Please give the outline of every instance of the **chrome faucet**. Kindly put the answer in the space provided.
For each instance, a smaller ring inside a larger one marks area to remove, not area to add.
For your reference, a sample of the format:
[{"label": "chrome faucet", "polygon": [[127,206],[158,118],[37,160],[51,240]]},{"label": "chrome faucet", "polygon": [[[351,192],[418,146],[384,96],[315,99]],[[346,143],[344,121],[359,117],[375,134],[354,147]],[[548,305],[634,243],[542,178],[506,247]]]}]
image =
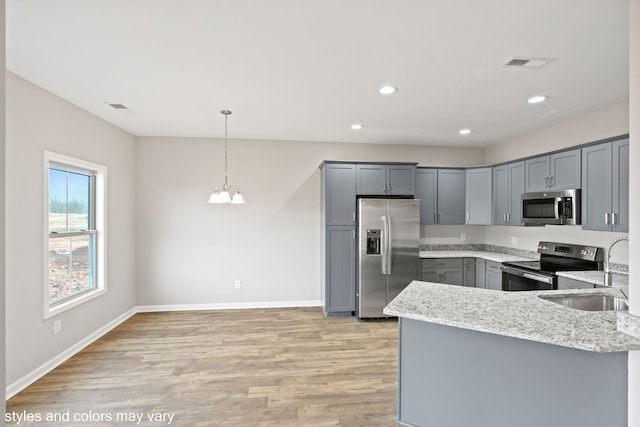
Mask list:
[{"label": "chrome faucet", "polygon": [[612,286],[612,277],[610,267],[610,262],[611,252],[614,246],[618,243],[622,241],[629,241],[629,238],[625,236],[614,239],[609,246],[607,252],[606,260],[604,266],[604,282],[605,286]]}]

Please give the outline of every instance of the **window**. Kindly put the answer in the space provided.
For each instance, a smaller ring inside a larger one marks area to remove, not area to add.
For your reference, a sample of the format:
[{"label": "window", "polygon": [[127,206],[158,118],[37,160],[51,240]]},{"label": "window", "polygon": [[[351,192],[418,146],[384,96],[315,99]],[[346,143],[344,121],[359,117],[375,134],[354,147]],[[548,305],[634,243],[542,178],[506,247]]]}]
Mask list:
[{"label": "window", "polygon": [[106,292],[105,274],[105,217],[105,189],[106,169],[102,166],[50,152],[45,152],[46,208],[46,271],[44,298],[44,317],[47,318],[73,307]]}]

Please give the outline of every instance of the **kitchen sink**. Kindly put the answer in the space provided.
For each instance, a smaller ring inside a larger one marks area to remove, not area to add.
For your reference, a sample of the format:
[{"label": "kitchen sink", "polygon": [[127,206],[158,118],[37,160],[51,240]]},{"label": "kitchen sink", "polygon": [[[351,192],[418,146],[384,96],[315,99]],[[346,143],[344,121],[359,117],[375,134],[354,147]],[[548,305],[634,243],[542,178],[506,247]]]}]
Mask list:
[{"label": "kitchen sink", "polygon": [[596,294],[591,295],[566,295],[562,296],[546,295],[539,295],[538,297],[542,299],[574,309],[589,311],[623,311],[628,310],[628,305],[625,299],[608,295]]}]

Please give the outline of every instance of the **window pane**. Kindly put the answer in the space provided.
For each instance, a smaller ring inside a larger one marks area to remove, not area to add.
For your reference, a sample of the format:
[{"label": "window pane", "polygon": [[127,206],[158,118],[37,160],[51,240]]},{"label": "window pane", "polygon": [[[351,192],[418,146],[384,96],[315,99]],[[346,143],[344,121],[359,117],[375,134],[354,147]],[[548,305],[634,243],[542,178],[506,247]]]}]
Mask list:
[{"label": "window pane", "polygon": [[52,167],[49,170],[49,232],[73,232],[91,229],[90,202],[91,204],[91,176],[86,174]]},{"label": "window pane", "polygon": [[67,172],[49,168],[49,232],[65,232],[67,228]]},{"label": "window pane", "polygon": [[70,172],[68,172],[68,220],[67,231],[89,230],[89,207],[90,201],[89,197],[90,181],[90,177],[86,175]]},{"label": "window pane", "polygon": [[53,237],[49,238],[49,299],[50,303],[59,301],[94,287],[93,274],[94,263],[93,259],[94,235],[80,235],[79,236]]}]

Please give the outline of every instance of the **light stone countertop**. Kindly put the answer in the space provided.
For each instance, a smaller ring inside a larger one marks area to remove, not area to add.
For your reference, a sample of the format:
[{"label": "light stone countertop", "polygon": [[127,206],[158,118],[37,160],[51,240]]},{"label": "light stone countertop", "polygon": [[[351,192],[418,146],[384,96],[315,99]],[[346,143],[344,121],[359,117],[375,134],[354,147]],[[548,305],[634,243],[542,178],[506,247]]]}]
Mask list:
[{"label": "light stone countertop", "polygon": [[466,257],[471,258],[479,258],[501,263],[503,262],[526,261],[536,260],[534,258],[530,258],[502,253],[496,252],[465,250],[420,250],[420,258],[462,258]]},{"label": "light stone countertop", "polygon": [[[591,283],[595,285],[600,285],[604,286],[604,271],[596,271],[592,270],[590,271],[572,271],[556,272],[556,275],[560,277],[564,277],[585,282]],[[617,288],[628,289],[629,287],[629,279],[628,275],[612,273],[612,280],[613,286]]]},{"label": "light stone countertop", "polygon": [[640,340],[617,330],[617,312],[593,312],[573,309],[539,298],[538,295],[562,295],[595,293],[623,297],[619,290],[610,288],[582,289],[558,291],[507,292],[418,281],[414,281],[383,309],[385,314],[471,330],[595,352],[611,352],[640,350]]}]

